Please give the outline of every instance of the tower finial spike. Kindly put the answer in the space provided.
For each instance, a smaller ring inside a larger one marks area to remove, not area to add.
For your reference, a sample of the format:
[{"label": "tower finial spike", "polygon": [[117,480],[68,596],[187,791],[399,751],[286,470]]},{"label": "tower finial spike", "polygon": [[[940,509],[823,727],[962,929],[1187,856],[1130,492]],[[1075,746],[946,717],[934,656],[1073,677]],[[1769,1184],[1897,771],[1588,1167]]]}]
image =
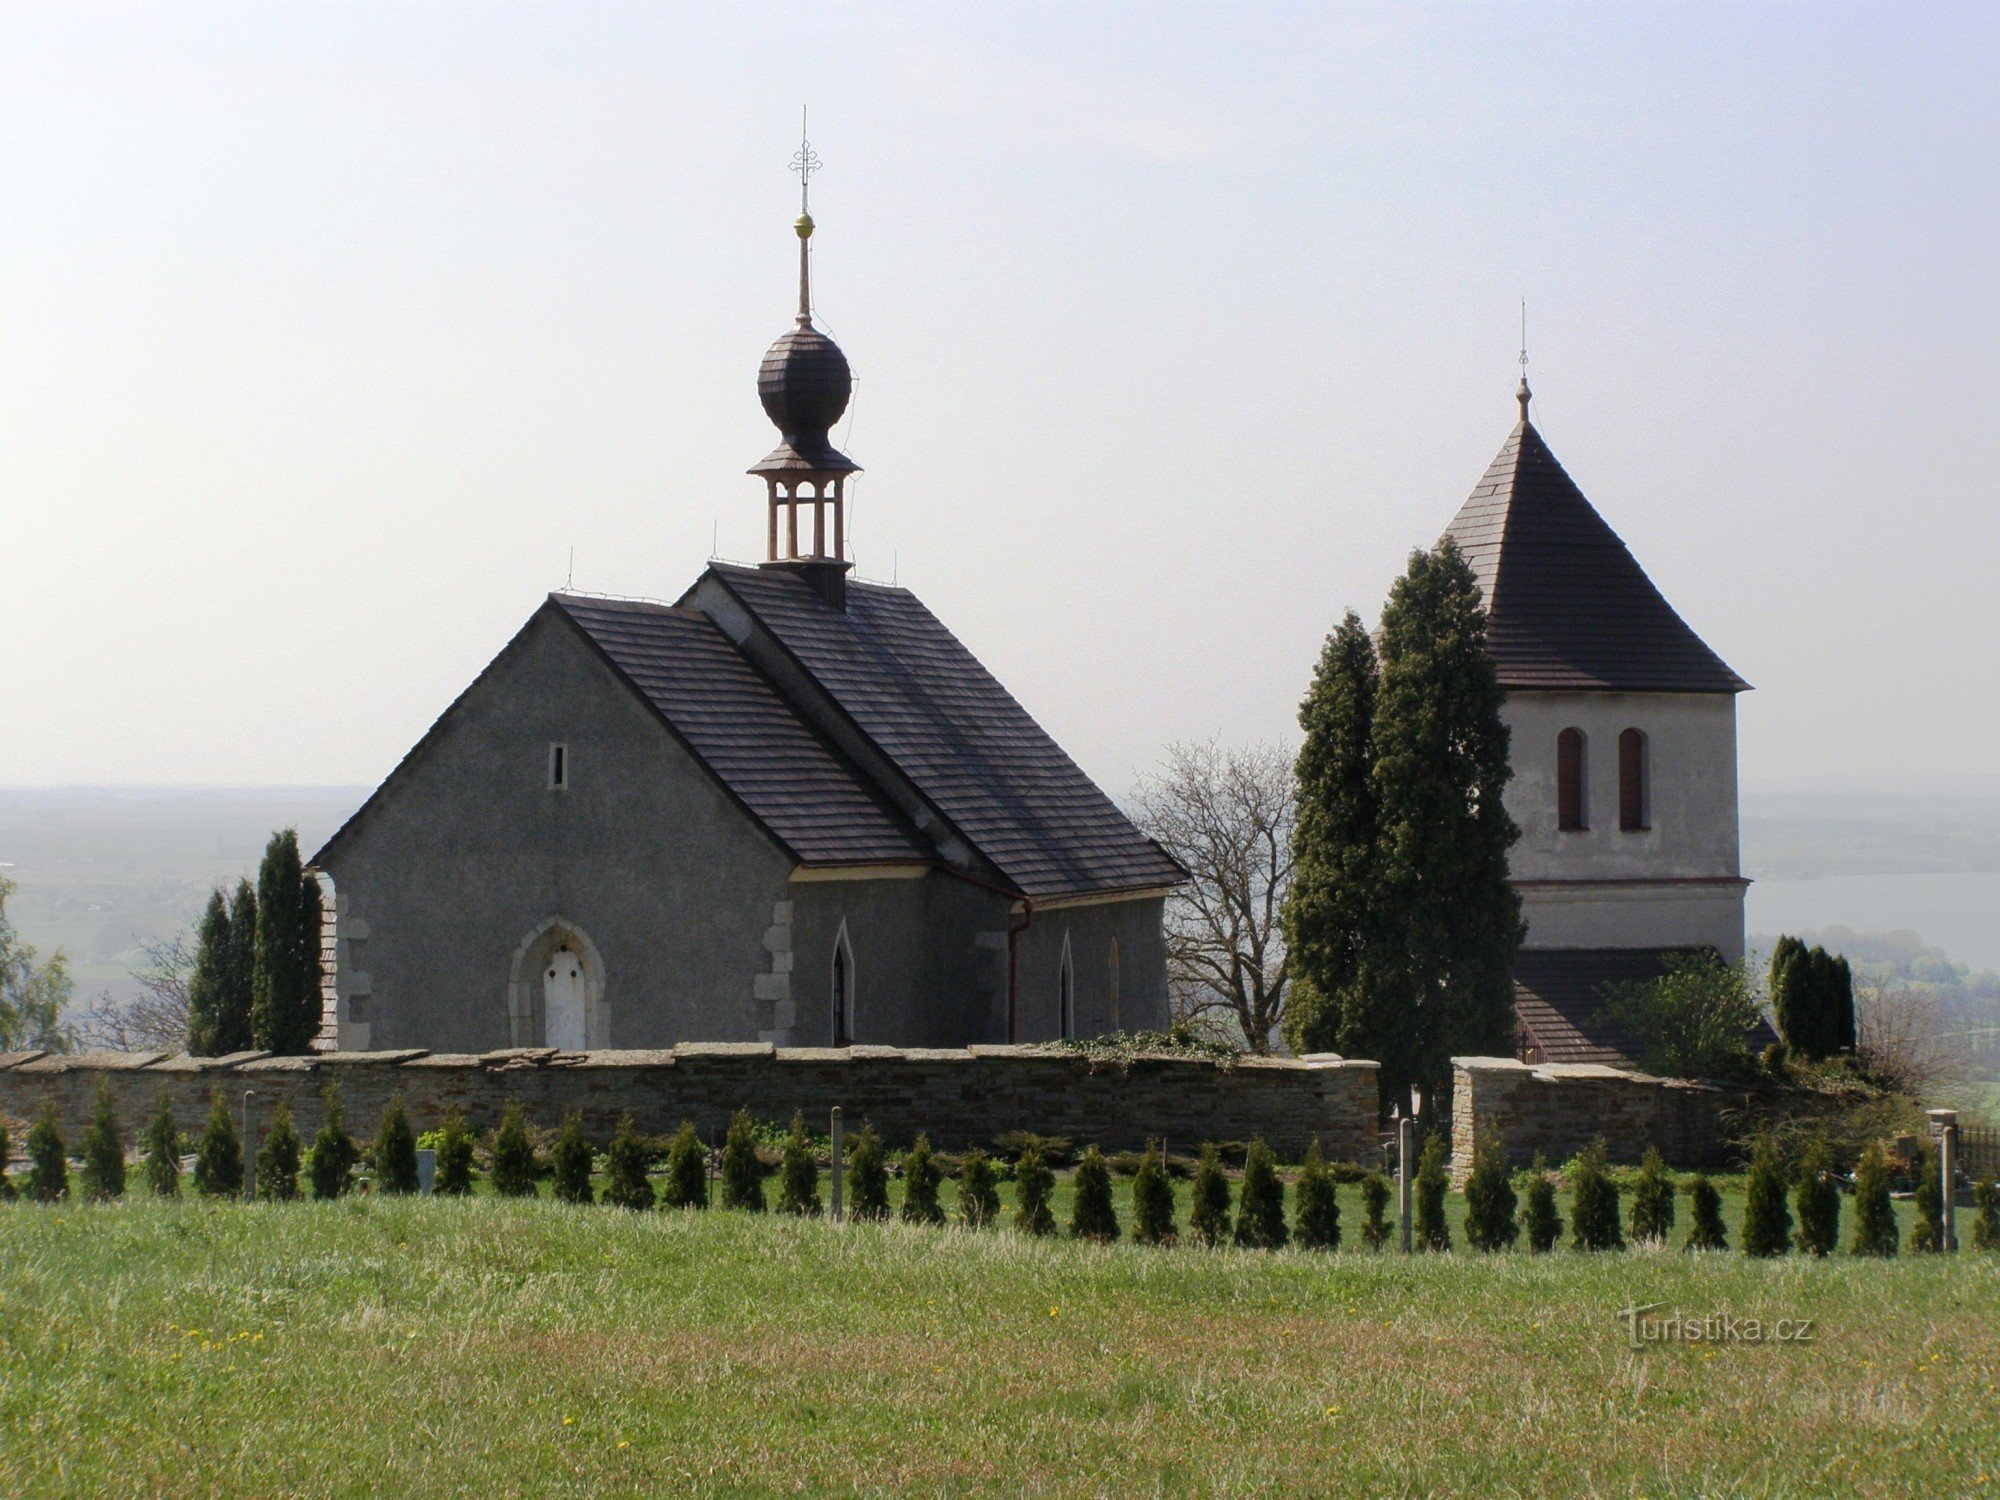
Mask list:
[{"label": "tower finial spike", "polygon": [[799,176],[801,184],[801,212],[794,226],[800,241],[800,295],[798,321],[800,325],[810,325],[811,305],[809,279],[809,241],[815,227],[809,212],[809,179],[823,164],[811,147],[806,131],[808,110],[802,105],[802,136],[801,147],[791,160],[790,169]]},{"label": "tower finial spike", "polygon": [[1526,423],[1529,419],[1529,406],[1532,394],[1527,380],[1528,356],[1526,301],[1523,295],[1520,305],[1521,325],[1521,344],[1519,356],[1521,375],[1516,397],[1519,407],[1521,422]]}]

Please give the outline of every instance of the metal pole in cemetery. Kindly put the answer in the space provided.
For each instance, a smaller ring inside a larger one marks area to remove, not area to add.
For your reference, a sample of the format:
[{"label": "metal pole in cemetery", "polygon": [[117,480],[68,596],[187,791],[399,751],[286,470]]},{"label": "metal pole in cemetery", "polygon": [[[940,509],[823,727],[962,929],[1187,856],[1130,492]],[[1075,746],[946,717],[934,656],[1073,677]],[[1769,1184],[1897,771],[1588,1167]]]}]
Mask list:
[{"label": "metal pole in cemetery", "polygon": [[843,1122],[841,1106],[833,1106],[831,1112],[830,1134],[831,1138],[831,1218],[837,1223],[843,1218]]},{"label": "metal pole in cemetery", "polygon": [[251,1130],[251,1101],[255,1094],[255,1090],[245,1090],[242,1097],[242,1148],[243,1196],[247,1201],[254,1196],[255,1153]]},{"label": "metal pole in cemetery", "polygon": [[1405,1113],[1397,1121],[1397,1174],[1400,1247],[1406,1254],[1412,1250],[1412,1161],[1415,1153],[1416,1123],[1414,1115]]},{"label": "metal pole in cemetery", "polygon": [[1938,1138],[1941,1181],[1941,1246],[1947,1252],[1956,1251],[1955,1220],[1955,1189],[1957,1142],[1957,1113],[1951,1109],[1935,1109],[1928,1112],[1933,1132]]}]

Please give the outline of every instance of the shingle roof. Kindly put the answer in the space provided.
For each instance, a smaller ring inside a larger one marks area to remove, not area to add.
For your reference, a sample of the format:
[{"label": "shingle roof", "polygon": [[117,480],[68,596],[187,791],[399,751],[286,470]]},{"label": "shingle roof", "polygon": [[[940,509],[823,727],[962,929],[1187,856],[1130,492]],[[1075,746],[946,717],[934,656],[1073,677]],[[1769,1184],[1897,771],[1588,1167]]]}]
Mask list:
[{"label": "shingle roof", "polygon": [[[1517,952],[1514,965],[1515,1010],[1524,1050],[1536,1053],[1535,1061],[1558,1063],[1592,1063],[1621,1068],[1639,1067],[1643,1050],[1637,1038],[1608,1014],[1611,994],[1621,985],[1657,979],[1673,962],[1697,950],[1677,948],[1639,949],[1522,949]],[[1751,1045],[1760,1047],[1777,1038],[1761,1019]]]},{"label": "shingle roof", "polygon": [[708,618],[697,611],[644,602],[553,594],[550,599],[654,708],[745,808],[805,864],[904,863],[933,860],[936,851],[835,748],[810,727]]},{"label": "shingle roof", "polygon": [[1489,610],[1488,643],[1504,688],[1567,689],[1735,693],[1749,687],[1680,619],[1612,529],[1590,505],[1534,427],[1524,420],[1514,430],[1446,531],[1472,564]]},{"label": "shingle roof", "polygon": [[860,731],[958,831],[1023,894],[1046,897],[1169,887],[1185,881],[1185,872],[1126,817],[962,644],[907,589],[849,581],[844,611],[826,604],[809,585],[786,571],[716,565],[711,573],[758,620]]}]

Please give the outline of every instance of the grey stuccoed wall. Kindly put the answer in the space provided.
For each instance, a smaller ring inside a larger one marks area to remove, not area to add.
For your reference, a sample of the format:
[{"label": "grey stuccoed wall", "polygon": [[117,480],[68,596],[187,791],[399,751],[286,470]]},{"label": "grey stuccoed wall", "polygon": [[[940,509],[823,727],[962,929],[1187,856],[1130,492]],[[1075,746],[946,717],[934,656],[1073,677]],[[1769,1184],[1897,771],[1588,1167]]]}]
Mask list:
[{"label": "grey stuccoed wall", "polygon": [[989,1144],[1006,1131],[1030,1131],[1118,1149],[1138,1149],[1155,1136],[1180,1153],[1209,1141],[1265,1139],[1282,1156],[1297,1157],[1315,1136],[1332,1160],[1371,1160],[1377,1144],[1377,1064],[1336,1058],[1206,1060],[1154,1055],[1113,1062],[1017,1047],[777,1049],[762,1043],[709,1043],[656,1051],[562,1053],[530,1048],[455,1056],[414,1051],[275,1057],[251,1052],[217,1060],[142,1054],[0,1054],[0,1111],[19,1127],[52,1102],[71,1150],[78,1150],[100,1081],[108,1084],[129,1141],[136,1141],[165,1089],[182,1130],[198,1129],[218,1089],[237,1111],[247,1088],[260,1122],[282,1098],[306,1138],[318,1128],[325,1084],[340,1083],[347,1129],[360,1139],[371,1134],[391,1095],[402,1094],[417,1131],[433,1128],[454,1105],[481,1131],[494,1125],[508,1102],[520,1101],[532,1124],[554,1128],[574,1109],[593,1139],[607,1140],[626,1113],[647,1133],[666,1134],[687,1118],[707,1137],[716,1138],[739,1107],[761,1120],[784,1121],[801,1109],[815,1129],[825,1130],[829,1107],[839,1104],[852,1127],[869,1121],[893,1143],[907,1143],[921,1130],[942,1150]]},{"label": "grey stuccoed wall", "polygon": [[1511,1161],[1527,1165],[1538,1152],[1556,1167],[1602,1137],[1613,1162],[1634,1163],[1656,1145],[1669,1165],[1681,1169],[1725,1166],[1729,1144],[1720,1117],[1729,1097],[1711,1085],[1592,1065],[1535,1065],[1498,1057],[1454,1057],[1451,1176],[1459,1184],[1470,1174],[1475,1135],[1498,1131]]}]

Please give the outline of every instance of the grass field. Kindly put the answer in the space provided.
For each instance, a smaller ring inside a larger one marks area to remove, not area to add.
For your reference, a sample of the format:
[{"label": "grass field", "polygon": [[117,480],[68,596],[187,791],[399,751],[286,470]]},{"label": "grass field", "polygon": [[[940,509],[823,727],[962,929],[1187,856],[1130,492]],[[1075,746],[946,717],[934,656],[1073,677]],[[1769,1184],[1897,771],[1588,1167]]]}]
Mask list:
[{"label": "grass field", "polygon": [[[2000,1489],[2000,1257],[1753,1262],[1736,1255],[1305,1255],[1028,1242],[1011,1233],[826,1224],[720,1212],[643,1214],[481,1198],[268,1206],[151,1203],[0,1211],[0,1494],[466,1494],[968,1491],[1013,1494],[1483,1493],[1980,1494]],[[1618,1308],[1660,1302],[1692,1315],[1814,1319],[1813,1342],[1630,1348]]]}]

